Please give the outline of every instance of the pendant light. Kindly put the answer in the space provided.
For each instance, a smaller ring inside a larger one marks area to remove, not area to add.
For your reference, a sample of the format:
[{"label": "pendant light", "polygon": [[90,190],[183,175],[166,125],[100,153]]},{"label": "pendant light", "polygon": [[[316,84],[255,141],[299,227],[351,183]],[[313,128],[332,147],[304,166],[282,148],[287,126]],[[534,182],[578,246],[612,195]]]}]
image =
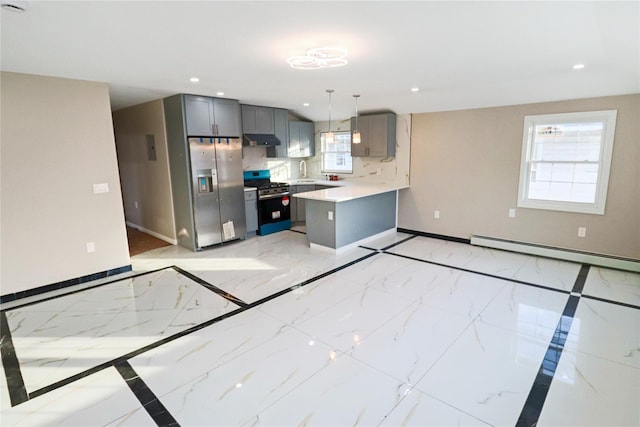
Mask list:
[{"label": "pendant light", "polygon": [[356,94],[352,96],[355,98],[355,109],[356,113],[355,118],[355,126],[353,131],[352,132],[352,143],[355,144],[360,144],[361,142],[361,135],[358,129],[358,98],[361,96]]},{"label": "pendant light", "polygon": [[334,143],[334,135],[331,131],[331,94],[335,91],[331,89],[327,89],[326,91],[329,95],[329,123],[328,125],[329,129],[327,133],[325,135],[325,142],[329,144]]}]

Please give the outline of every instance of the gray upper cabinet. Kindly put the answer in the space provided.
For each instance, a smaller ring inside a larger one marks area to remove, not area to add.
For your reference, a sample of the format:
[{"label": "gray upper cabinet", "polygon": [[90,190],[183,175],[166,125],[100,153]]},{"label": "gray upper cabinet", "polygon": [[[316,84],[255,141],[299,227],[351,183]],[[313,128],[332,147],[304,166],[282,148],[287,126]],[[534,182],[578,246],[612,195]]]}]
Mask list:
[{"label": "gray upper cabinet", "polygon": [[289,121],[289,138],[288,157],[293,158],[300,158],[313,157],[315,154],[314,122],[296,121]]},{"label": "gray upper cabinet", "polygon": [[192,136],[215,136],[240,137],[240,106],[237,100],[213,98],[209,97],[190,95],[184,95],[185,112],[187,127],[187,135]]},{"label": "gray upper cabinet", "polygon": [[274,108],[249,105],[243,105],[241,106],[242,116],[242,125],[243,133],[248,134],[267,134],[271,135],[275,134],[274,112]]},{"label": "gray upper cabinet", "polygon": [[275,135],[280,141],[280,145],[267,147],[267,157],[272,158],[286,158],[288,155],[289,129],[288,122],[288,110],[286,109],[274,108],[274,123]]},{"label": "gray upper cabinet", "polygon": [[213,98],[214,118],[215,127],[217,130],[217,136],[240,137],[241,133],[240,112],[240,105],[238,100],[215,98]]},{"label": "gray upper cabinet", "polygon": [[[396,145],[396,114],[392,113],[376,114],[358,116],[358,129],[361,135],[361,144],[351,144],[351,157],[394,157]],[[356,129],[355,122],[355,117],[351,117],[351,126],[352,132]]]}]

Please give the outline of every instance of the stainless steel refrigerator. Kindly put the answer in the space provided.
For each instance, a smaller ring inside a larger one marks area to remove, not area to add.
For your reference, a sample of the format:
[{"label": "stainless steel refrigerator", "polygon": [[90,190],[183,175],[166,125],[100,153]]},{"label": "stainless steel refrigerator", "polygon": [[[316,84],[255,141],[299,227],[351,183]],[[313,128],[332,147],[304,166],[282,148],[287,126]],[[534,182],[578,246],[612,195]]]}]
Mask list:
[{"label": "stainless steel refrigerator", "polygon": [[240,138],[213,137],[189,137],[188,141],[192,187],[193,212],[195,241],[196,250],[215,244],[246,237],[246,223],[244,197],[244,188],[242,164],[242,144]]}]

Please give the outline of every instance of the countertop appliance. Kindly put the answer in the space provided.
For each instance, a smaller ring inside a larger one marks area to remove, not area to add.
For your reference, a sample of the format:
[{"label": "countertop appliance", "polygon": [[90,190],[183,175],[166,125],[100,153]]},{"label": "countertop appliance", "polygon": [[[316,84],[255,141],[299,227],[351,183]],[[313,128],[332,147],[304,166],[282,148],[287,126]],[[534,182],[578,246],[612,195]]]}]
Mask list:
[{"label": "countertop appliance", "polygon": [[193,208],[196,245],[197,249],[240,238],[244,238],[246,234],[244,191],[242,176],[242,144],[240,138],[196,137],[188,138],[190,165],[192,181]]},{"label": "countertop appliance", "polygon": [[258,235],[265,235],[291,228],[290,198],[289,183],[271,182],[269,170],[244,171],[244,185],[248,187],[256,187],[258,190]]}]

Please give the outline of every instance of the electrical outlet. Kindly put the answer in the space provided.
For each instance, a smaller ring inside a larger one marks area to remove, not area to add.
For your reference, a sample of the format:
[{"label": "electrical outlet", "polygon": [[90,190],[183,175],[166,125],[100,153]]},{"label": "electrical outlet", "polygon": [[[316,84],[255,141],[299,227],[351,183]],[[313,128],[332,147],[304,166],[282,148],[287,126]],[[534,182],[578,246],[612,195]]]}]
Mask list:
[{"label": "electrical outlet", "polygon": [[512,209],[509,209],[509,214],[508,214],[510,218],[514,218],[516,215],[516,210],[514,208],[510,208]]},{"label": "electrical outlet", "polygon": [[578,230],[578,237],[585,237],[586,235],[586,227],[579,227]]},{"label": "electrical outlet", "polygon": [[440,217],[440,212],[439,210],[435,210],[434,213],[434,219],[439,219]]},{"label": "electrical outlet", "polygon": [[94,194],[107,193],[109,192],[109,188],[108,183],[101,183],[97,184],[93,184],[93,190]]},{"label": "electrical outlet", "polygon": [[94,253],[96,250],[95,243],[93,242],[88,242],[87,241],[86,246],[87,253]]},{"label": "electrical outlet", "polygon": [[328,219],[329,221],[333,221],[334,218],[333,211],[328,211]]}]

